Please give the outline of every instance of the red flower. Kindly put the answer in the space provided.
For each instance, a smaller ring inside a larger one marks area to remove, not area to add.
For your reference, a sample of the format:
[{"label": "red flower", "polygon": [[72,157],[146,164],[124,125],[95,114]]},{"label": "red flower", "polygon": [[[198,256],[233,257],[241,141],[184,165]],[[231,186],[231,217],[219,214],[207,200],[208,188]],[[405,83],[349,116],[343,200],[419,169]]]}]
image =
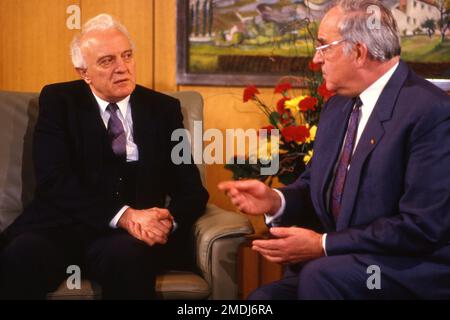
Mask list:
[{"label": "red flower", "polygon": [[306,98],[300,101],[299,106],[300,111],[305,112],[309,110],[314,111],[318,101],[318,99],[314,97],[306,97]]},{"label": "red flower", "polygon": [[314,63],[312,60],[308,63],[308,67],[311,71],[315,72],[319,72],[321,70],[321,66],[322,65]]},{"label": "red flower", "polygon": [[250,85],[245,88],[243,96],[243,102],[246,102],[254,98],[256,94],[258,94],[260,93],[256,87],[255,85]]},{"label": "red flower", "polygon": [[281,114],[280,121],[283,126],[285,126],[293,122],[292,114],[291,114],[290,110],[286,110]]},{"label": "red flower", "polygon": [[287,143],[288,142],[295,141],[303,143],[310,135],[308,128],[306,126],[300,125],[302,126],[290,126],[286,127],[281,130],[281,133]]},{"label": "red flower", "polygon": [[275,88],[274,93],[279,93],[283,94],[287,91],[291,89],[292,87],[291,83],[286,82],[284,83],[277,84],[277,86]]},{"label": "red flower", "polygon": [[324,99],[326,102],[331,96],[335,95],[335,93],[331,91],[330,91],[326,88],[326,84],[325,79],[320,86],[319,86],[317,91]]},{"label": "red flower", "polygon": [[281,114],[285,112],[285,103],[288,99],[289,100],[291,99],[287,97],[284,97],[280,99],[277,103],[277,112]]}]

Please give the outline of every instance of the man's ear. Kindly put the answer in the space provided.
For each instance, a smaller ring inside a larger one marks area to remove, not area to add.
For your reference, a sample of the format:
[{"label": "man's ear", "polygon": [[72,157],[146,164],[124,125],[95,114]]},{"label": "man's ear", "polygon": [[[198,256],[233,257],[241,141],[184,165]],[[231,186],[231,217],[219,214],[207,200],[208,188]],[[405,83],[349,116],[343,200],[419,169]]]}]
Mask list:
[{"label": "man's ear", "polygon": [[83,68],[76,68],[76,70],[82,79],[88,84],[92,83],[91,82],[91,80],[88,74],[87,69]]},{"label": "man's ear", "polygon": [[357,43],[355,47],[356,51],[356,62],[358,66],[363,66],[367,60],[368,58],[368,53],[369,55],[368,49],[366,45],[361,43]]}]

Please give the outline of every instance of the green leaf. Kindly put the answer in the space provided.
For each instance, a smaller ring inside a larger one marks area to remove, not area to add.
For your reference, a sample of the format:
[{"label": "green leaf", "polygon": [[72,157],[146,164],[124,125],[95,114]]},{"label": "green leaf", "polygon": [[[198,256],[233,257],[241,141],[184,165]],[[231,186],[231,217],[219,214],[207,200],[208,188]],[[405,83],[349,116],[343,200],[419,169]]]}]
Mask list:
[{"label": "green leaf", "polygon": [[271,112],[270,115],[269,119],[270,123],[271,124],[275,127],[277,128],[278,127],[278,123],[280,123],[280,115],[279,113],[274,111],[275,112]]}]

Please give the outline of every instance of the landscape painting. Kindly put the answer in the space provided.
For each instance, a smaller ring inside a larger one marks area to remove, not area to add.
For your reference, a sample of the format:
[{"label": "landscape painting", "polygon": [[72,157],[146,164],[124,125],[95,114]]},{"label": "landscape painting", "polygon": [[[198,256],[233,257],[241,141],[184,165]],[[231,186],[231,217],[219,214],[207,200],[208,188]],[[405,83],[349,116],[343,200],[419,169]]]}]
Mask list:
[{"label": "landscape painting", "polygon": [[[232,85],[241,86],[250,84],[265,85],[273,85],[281,76],[302,74],[314,52],[314,41],[320,21],[332,0],[178,0],[177,7],[177,79],[179,84]],[[392,12],[398,24],[402,45],[402,58],[418,73],[427,78],[440,79],[444,82],[450,78],[450,61],[449,18],[450,0],[384,0],[383,2]]]}]

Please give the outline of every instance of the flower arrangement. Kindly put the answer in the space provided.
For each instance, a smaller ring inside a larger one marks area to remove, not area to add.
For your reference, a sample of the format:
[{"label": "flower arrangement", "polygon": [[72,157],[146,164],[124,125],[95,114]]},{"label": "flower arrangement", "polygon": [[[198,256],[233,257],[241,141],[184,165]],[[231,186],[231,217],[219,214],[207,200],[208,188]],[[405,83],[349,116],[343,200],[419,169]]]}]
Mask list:
[{"label": "flower arrangement", "polygon": [[[334,93],[327,90],[319,66],[310,61],[307,74],[302,80],[304,89],[298,95],[293,85],[301,80],[297,77],[283,77],[275,87],[274,93],[281,96],[275,106],[270,106],[258,97],[259,91],[253,84],[245,88],[243,95],[243,103],[253,102],[267,117],[270,124],[260,129],[267,129],[268,134],[265,138],[265,143],[260,143],[258,153],[258,161],[251,163],[247,157],[244,162],[241,156],[234,156],[233,160],[226,164],[225,168],[233,172],[233,179],[255,178],[265,182],[271,185],[275,176],[283,184],[292,183],[304,170],[306,165],[313,156],[313,147],[321,110],[324,104]],[[261,158],[261,154],[267,154],[267,150],[276,150],[277,154],[268,154],[273,160],[276,155],[279,165],[278,171],[272,175],[261,175],[261,168],[265,165]],[[272,141],[270,133],[272,129],[278,129],[279,139]],[[270,143],[279,143],[278,148],[271,148]],[[305,89],[309,94],[302,94]]]}]

